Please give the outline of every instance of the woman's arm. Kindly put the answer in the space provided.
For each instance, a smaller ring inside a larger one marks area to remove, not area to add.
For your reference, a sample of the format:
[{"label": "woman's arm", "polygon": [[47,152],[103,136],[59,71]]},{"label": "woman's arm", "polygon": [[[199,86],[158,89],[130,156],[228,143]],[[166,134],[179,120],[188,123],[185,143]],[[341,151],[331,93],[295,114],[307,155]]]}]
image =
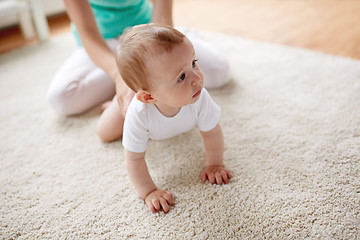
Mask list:
[{"label": "woman's arm", "polygon": [[[75,24],[83,45],[91,59],[93,60],[95,64],[101,68],[111,76],[115,81],[119,76],[116,61],[114,55],[108,47],[99,31],[88,0],[64,0],[65,6],[71,20]],[[172,11],[173,0],[154,0],[152,22],[173,26]]]},{"label": "woman's arm", "polygon": [[125,115],[126,107],[132,99],[133,93],[127,86],[122,79],[117,67],[115,55],[112,52],[107,45],[98,28],[88,0],[64,0],[65,6],[68,14],[71,20],[75,25],[79,34],[81,41],[89,56],[97,66],[104,70],[115,82],[116,86],[117,99]]},{"label": "woman's arm", "polygon": [[152,22],[165,25],[173,26],[172,8],[173,2],[172,0],[153,0],[153,6],[154,4],[153,11]]},{"label": "woman's arm", "polygon": [[79,34],[82,43],[91,59],[93,60],[95,64],[101,68],[111,76],[115,80],[118,74],[116,62],[114,55],[107,45],[100,33],[98,29],[97,25],[88,0],[64,0],[65,6],[71,20],[75,25]]}]

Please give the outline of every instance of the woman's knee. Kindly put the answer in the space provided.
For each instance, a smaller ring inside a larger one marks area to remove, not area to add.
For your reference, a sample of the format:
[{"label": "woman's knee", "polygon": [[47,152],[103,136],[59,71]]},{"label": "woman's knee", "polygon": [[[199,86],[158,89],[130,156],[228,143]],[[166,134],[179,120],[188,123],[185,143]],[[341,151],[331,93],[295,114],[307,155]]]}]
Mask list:
[{"label": "woman's knee", "polygon": [[80,113],[77,102],[73,99],[72,100],[71,92],[65,88],[54,87],[50,86],[47,93],[47,99],[49,104],[58,114],[67,116],[71,115],[75,115]]},{"label": "woman's knee", "polygon": [[212,62],[207,65],[204,69],[205,83],[205,87],[210,89],[213,88],[220,88],[227,84],[230,80],[230,66],[228,61],[226,57],[222,55],[220,55]]},{"label": "woman's knee", "polygon": [[230,70],[229,63],[226,57],[221,50],[211,43],[201,38],[195,31],[190,31],[186,33],[187,36],[193,44],[196,52],[196,55],[199,59],[199,65],[203,72],[205,77],[205,87],[210,88],[218,88],[223,86],[230,81]]}]

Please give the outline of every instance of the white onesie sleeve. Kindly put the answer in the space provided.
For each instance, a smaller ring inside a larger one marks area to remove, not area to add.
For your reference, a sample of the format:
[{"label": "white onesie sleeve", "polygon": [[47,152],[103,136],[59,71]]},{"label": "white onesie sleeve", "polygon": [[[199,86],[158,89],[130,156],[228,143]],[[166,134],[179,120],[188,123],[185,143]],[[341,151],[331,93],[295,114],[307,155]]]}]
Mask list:
[{"label": "white onesie sleeve", "polygon": [[146,109],[146,105],[143,104],[134,97],[129,106],[126,115],[124,126],[122,143],[125,148],[130,151],[138,153],[143,153],[146,149],[146,145],[149,139],[148,118]]}]

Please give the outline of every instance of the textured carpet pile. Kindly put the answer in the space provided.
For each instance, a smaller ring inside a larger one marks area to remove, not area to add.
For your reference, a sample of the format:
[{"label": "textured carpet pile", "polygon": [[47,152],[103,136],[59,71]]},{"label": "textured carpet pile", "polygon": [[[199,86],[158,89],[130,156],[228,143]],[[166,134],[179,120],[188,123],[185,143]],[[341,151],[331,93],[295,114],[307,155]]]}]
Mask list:
[{"label": "textured carpet pile", "polygon": [[99,107],[81,116],[68,118],[56,116],[45,100],[46,91],[53,74],[75,47],[72,36],[67,34],[56,37],[46,43],[25,48],[0,56],[0,99],[1,103],[0,162],[0,239],[7,239],[305,239],[360,239],[360,61],[317,53],[304,50],[203,32],[203,37],[220,47],[228,57],[232,68],[232,80],[225,88],[209,91],[222,110],[221,123],[225,139],[225,165],[234,173],[230,184],[222,186],[201,183],[199,174],[204,165],[204,151],[201,137],[197,129],[166,141],[150,141],[147,160],[151,175],[158,186],[173,192],[176,205],[167,213],[152,214],[138,197],[127,176],[121,141],[103,145],[97,138],[94,131],[100,112]]}]

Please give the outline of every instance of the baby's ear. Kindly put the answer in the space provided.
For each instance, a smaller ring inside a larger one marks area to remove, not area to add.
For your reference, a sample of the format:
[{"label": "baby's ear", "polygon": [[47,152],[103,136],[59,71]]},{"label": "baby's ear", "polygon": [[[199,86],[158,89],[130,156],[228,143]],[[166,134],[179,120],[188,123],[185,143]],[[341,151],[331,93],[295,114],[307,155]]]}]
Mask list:
[{"label": "baby's ear", "polygon": [[136,94],[136,98],[140,101],[147,104],[148,103],[155,103],[156,101],[149,92],[145,90],[139,90]]}]

